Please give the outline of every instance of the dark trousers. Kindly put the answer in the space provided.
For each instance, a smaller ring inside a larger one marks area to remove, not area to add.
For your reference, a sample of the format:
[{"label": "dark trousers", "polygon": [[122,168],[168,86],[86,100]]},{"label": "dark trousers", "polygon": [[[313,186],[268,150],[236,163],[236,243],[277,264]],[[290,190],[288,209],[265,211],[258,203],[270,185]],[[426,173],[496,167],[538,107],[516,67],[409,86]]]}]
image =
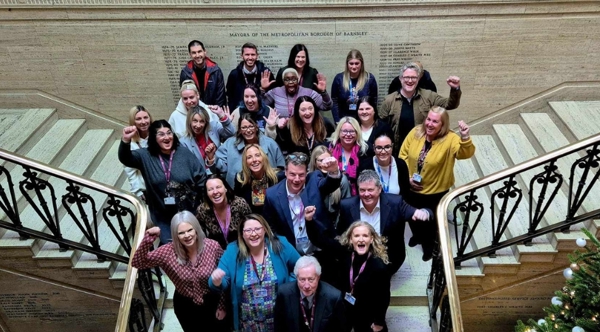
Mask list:
[{"label": "dark trousers", "polygon": [[[173,298],[174,311],[179,322],[184,332],[213,331],[230,331],[227,318],[222,321],[216,320],[216,312],[219,298],[218,294],[212,292],[205,295],[203,305],[197,305],[192,299],[182,295],[176,291],[175,292]],[[231,312],[227,312],[227,316],[230,316]]]},{"label": "dark trousers", "polygon": [[448,191],[434,194],[420,194],[411,191],[405,198],[406,202],[410,205],[416,208],[426,208],[431,210],[434,214],[430,221],[425,222],[421,221],[410,221],[408,222],[414,237],[416,241],[422,245],[423,251],[425,253],[433,251],[438,236],[437,219],[435,215],[437,206],[442,198]]}]

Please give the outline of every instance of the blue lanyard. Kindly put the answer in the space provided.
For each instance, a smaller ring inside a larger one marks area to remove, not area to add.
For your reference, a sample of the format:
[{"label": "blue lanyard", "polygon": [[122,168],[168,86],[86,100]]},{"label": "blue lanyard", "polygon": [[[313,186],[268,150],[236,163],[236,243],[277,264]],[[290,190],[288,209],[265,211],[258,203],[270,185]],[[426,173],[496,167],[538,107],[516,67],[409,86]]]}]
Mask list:
[{"label": "blue lanyard", "polygon": [[353,90],[352,79],[349,79],[349,92],[350,94],[349,99],[352,103],[356,103],[358,98],[357,97],[358,91],[355,91]]},{"label": "blue lanyard", "polygon": [[342,167],[344,172],[346,172],[348,166],[346,160],[344,152],[342,150]]},{"label": "blue lanyard", "polygon": [[389,166],[388,175],[388,183],[386,184],[385,180],[384,182],[382,171],[376,157],[373,157],[375,165],[377,166],[377,171],[381,181],[384,192],[384,193],[388,193],[389,191],[389,186],[391,178],[392,163],[395,161],[392,159]]}]

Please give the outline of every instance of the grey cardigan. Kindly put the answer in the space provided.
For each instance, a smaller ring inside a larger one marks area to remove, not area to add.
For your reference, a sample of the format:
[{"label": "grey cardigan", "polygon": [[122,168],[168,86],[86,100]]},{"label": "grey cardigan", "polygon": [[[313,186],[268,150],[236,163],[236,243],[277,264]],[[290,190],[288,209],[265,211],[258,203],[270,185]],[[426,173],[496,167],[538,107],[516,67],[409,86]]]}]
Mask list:
[{"label": "grey cardigan", "polygon": [[[233,125],[230,116],[225,121],[221,122],[217,121],[210,121],[210,128],[208,132],[208,136],[213,143],[219,148],[221,144],[221,142],[229,138],[234,135],[235,129]],[[202,157],[197,143],[194,137],[186,135],[180,137],[180,144],[184,147],[188,149],[199,161],[203,168],[206,168],[205,161]]]},{"label": "grey cardigan", "polygon": [[[220,146],[215,155],[215,162],[210,168],[211,172],[216,173],[222,173],[226,174],[226,180],[232,188],[235,186],[235,175],[242,170],[242,153],[246,143],[242,142],[236,144],[237,137],[234,136],[229,138]],[[259,144],[268,157],[271,168],[277,168],[284,169],[285,165],[285,161],[282,153],[276,142],[263,134],[259,134]]]}]

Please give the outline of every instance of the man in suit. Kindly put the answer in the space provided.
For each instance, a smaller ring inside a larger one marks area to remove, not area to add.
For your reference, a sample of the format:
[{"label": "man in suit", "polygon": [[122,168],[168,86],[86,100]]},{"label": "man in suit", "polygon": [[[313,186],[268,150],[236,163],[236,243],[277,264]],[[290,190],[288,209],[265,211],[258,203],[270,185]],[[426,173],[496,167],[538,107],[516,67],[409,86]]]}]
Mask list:
[{"label": "man in suit", "polygon": [[326,282],[320,281],[321,267],[319,263],[313,256],[303,256],[296,263],[294,271],[297,281],[284,284],[279,287],[274,312],[275,332],[331,332],[346,331],[346,323],[343,293]]},{"label": "man in suit", "polygon": [[409,219],[427,221],[433,214],[432,210],[425,209],[417,209],[405,203],[401,196],[383,193],[379,175],[374,170],[366,170],[361,172],[357,180],[359,195],[342,200],[340,204],[340,217],[337,226],[337,233],[342,234],[354,222],[359,220],[367,222],[372,225],[378,234],[387,237],[388,257],[391,262],[388,266],[391,277],[400,268],[405,259],[405,245],[404,241],[405,221]]},{"label": "man in suit", "polygon": [[[335,234],[333,223],[329,220],[328,211],[323,198],[339,188],[341,183],[341,173],[335,158],[326,161],[328,174],[326,176],[320,171],[308,172],[309,159],[307,155],[299,152],[289,154],[286,158],[285,180],[267,189],[263,211],[263,215],[277,235],[285,236],[290,243],[296,247],[300,255],[315,255],[322,265],[330,268],[332,264],[326,264],[333,256],[321,251]],[[315,208],[315,222],[306,222],[304,212],[307,207]],[[325,274],[325,281],[329,275],[328,269]]]}]

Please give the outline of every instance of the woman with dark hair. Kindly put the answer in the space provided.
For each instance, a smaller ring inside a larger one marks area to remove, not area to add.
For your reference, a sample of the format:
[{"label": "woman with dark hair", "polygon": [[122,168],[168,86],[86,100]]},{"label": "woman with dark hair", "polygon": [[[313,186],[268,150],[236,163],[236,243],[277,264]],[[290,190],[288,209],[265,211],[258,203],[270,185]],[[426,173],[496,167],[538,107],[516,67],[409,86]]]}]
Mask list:
[{"label": "woman with dark hair", "polygon": [[332,91],[331,96],[333,101],[332,114],[336,122],[339,122],[340,118],[347,116],[351,116],[357,119],[359,114],[357,114],[360,97],[369,96],[376,104],[378,95],[378,89],[376,80],[373,74],[369,73],[365,69],[364,59],[360,51],[353,49],[348,54],[346,60],[346,66],[344,72],[337,74],[332,84]]},{"label": "woman with dark hair", "polygon": [[186,124],[186,134],[180,138],[181,144],[193,153],[199,161],[202,166],[205,167],[206,148],[213,144],[217,149],[222,141],[232,136],[236,132],[228,116],[223,122],[210,120],[209,112],[203,106],[197,106],[188,112]]},{"label": "woman with dark hair", "polygon": [[224,294],[219,294],[210,290],[208,284],[208,279],[216,267],[223,253],[217,242],[206,238],[196,218],[188,211],[183,211],[176,214],[172,219],[170,226],[173,241],[152,251],[154,241],[161,235],[161,230],[158,226],[148,229],[132,260],[132,266],[139,269],[147,269],[159,266],[164,271],[175,286],[175,293],[173,297],[173,306],[177,318],[185,332],[197,331],[199,321],[203,323],[203,328],[212,331],[227,331],[223,320],[226,314],[225,310],[226,306]]},{"label": "woman with dark hair", "polygon": [[[147,148],[148,144],[149,127],[152,122],[152,115],[146,110],[144,106],[138,105],[130,109],[129,114],[129,126],[134,126],[137,128],[137,132],[131,139],[132,144],[130,144],[132,150],[135,150],[143,148]],[[124,167],[130,184],[130,191],[141,199],[145,201],[144,192],[146,188],[141,172],[137,169],[128,167]]]},{"label": "woman with dark hair", "polygon": [[209,280],[209,285],[212,289],[231,292],[233,324],[235,331],[274,331],[274,308],[278,285],[295,280],[293,273],[294,265],[300,257],[297,250],[283,237],[274,235],[268,223],[260,214],[249,214],[238,228],[238,241],[229,244],[219,263],[217,268],[212,274]]},{"label": "woman with dark hair", "polygon": [[242,153],[245,146],[249,144],[258,144],[265,151],[272,166],[283,169],[285,165],[284,157],[278,145],[274,140],[266,136],[258,129],[258,125],[249,114],[244,114],[240,119],[236,136],[228,138],[218,149],[209,147],[206,152],[207,154],[207,165],[213,173],[219,173],[226,174],[226,181],[233,188],[236,174],[242,170]]},{"label": "woman with dark hair", "polygon": [[170,124],[165,120],[157,120],[152,123],[149,129],[148,148],[131,151],[130,145],[132,137],[138,132],[135,126],[124,127],[118,155],[120,162],[126,166],[136,168],[140,170],[146,184],[146,198],[152,221],[161,228],[161,244],[165,244],[171,241],[169,226],[169,222],[175,213],[186,208],[184,204],[190,200],[194,201],[196,188],[204,184],[206,173],[196,157],[188,150],[184,148],[179,148],[179,141],[176,135],[172,132]]},{"label": "woman with dark hair", "polygon": [[291,48],[287,66],[281,68],[276,75],[276,86],[280,87],[284,85],[284,79],[283,74],[284,70],[291,68],[295,69],[298,74],[299,85],[305,88],[311,89],[315,89],[315,86],[318,82],[317,76],[318,72],[314,67],[310,67],[310,60],[308,50],[304,44],[296,44]]},{"label": "woman with dark hair", "polygon": [[277,173],[278,169],[273,169],[270,164],[269,159],[260,146],[256,144],[250,144],[245,147],[242,156],[242,171],[236,175],[234,189],[235,195],[245,199],[250,206],[253,213],[262,214],[264,204],[266,195],[266,190],[278,182]]},{"label": "woman with dark hair", "polygon": [[264,132],[266,128],[266,120],[273,111],[273,109],[264,103],[262,99],[262,96],[258,88],[255,85],[249,84],[244,88],[243,101],[232,113],[232,122],[236,128],[240,117],[245,114],[250,114],[251,118],[256,122],[260,130]]},{"label": "woman with dark hair", "polygon": [[[268,118],[269,123],[267,125],[270,127],[276,127],[276,135],[270,136],[276,139],[276,141],[282,149],[288,153],[301,152],[310,156],[312,150],[316,147],[320,145],[326,144],[326,138],[332,134],[335,129],[331,123],[325,121],[321,115],[314,100],[310,97],[306,96],[302,96],[297,99],[294,106],[294,112],[287,124],[277,124],[272,117]],[[266,135],[272,135],[269,130]]]},{"label": "woman with dark hair", "polygon": [[378,175],[381,182],[383,193],[398,194],[405,196],[409,194],[410,190],[409,175],[408,168],[404,160],[392,155],[393,147],[393,143],[390,137],[384,134],[378,137],[374,143],[374,156],[361,159],[357,171],[359,175],[364,170],[374,170]]},{"label": "woman with dark hair", "polygon": [[359,99],[358,108],[358,121],[360,125],[363,140],[368,144],[368,148],[366,156],[371,158],[374,154],[373,145],[376,139],[382,135],[385,135],[389,137],[393,137],[393,132],[390,126],[386,122],[379,119],[377,112],[377,99],[374,99],[370,96],[364,96]]},{"label": "woman with dark hair", "polygon": [[252,212],[245,200],[234,195],[234,192],[228,184],[218,175],[212,173],[207,179],[203,192],[203,203],[198,206],[196,217],[201,222],[202,227],[208,238],[217,241],[224,250],[228,243],[235,241],[237,238],[237,230],[240,222],[244,220],[244,216]]}]

